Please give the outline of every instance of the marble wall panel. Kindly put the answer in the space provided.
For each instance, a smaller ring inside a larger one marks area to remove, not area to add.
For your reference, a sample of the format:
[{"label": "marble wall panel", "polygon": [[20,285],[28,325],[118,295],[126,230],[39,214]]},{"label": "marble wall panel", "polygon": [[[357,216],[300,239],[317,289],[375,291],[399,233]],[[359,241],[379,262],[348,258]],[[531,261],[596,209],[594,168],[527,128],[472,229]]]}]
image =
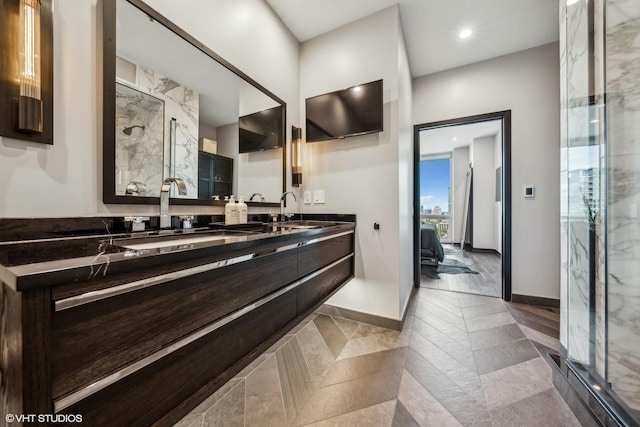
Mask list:
[{"label": "marble wall panel", "polygon": [[589,222],[573,220],[569,224],[569,233],[570,237],[569,246],[569,277],[568,314],[569,325],[568,338],[568,353],[570,358],[585,364],[589,364],[589,331],[590,323],[589,300]]},{"label": "marble wall panel", "polygon": [[[561,342],[568,350],[569,358],[585,363],[612,385],[612,389],[632,410],[640,410],[640,222],[638,218],[640,194],[640,3],[636,0],[581,0],[571,5],[560,0],[561,115],[561,243],[562,280],[561,285]],[[588,199],[593,212],[597,213],[595,224],[595,250],[589,250],[589,220],[583,197]],[[595,301],[589,302],[589,265],[595,259]],[[589,64],[588,11],[593,10],[593,61]],[[595,303],[594,343],[590,343],[589,303]],[[595,350],[595,359],[590,359],[591,349]]]},{"label": "marble wall panel", "polygon": [[637,211],[640,202],[640,4],[637,0],[606,0],[606,64],[608,177],[607,229],[608,297],[608,325],[607,378],[616,394],[632,409],[640,411],[640,222]]},{"label": "marble wall panel", "polygon": [[606,201],[606,174],[607,170],[606,163],[607,154],[606,139],[606,119],[604,106],[606,101],[606,85],[605,76],[606,72],[605,41],[605,0],[592,0],[594,5],[594,36],[593,40],[594,86],[594,104],[592,112],[592,116],[596,123],[591,123],[599,150],[598,156],[600,173],[599,180],[599,199],[601,207],[598,211],[596,230],[596,258],[595,299],[595,347],[595,371],[601,378],[605,378],[606,372],[605,366],[606,362],[606,240],[606,211],[605,207]]},{"label": "marble wall panel", "polygon": [[[164,160],[165,178],[172,175],[182,179],[187,187],[187,196],[179,196],[173,186],[171,197],[197,198],[198,150],[199,110],[199,93],[192,90],[154,71],[138,65],[138,85],[139,89],[163,100],[165,104],[164,126],[165,144]],[[170,129],[170,123],[172,118],[176,118],[175,147],[175,153],[172,159],[170,153],[171,140]]]},{"label": "marble wall panel", "polygon": [[561,171],[562,183],[561,193],[564,197],[561,203],[563,226],[561,240],[566,246],[566,254],[562,260],[564,287],[562,292],[565,307],[561,307],[563,312],[561,328],[566,328],[566,335],[562,342],[566,346],[570,358],[585,363],[589,363],[589,326],[590,322],[589,303],[589,226],[585,198],[593,204],[594,177],[597,173],[598,158],[592,155],[589,145],[592,144],[590,124],[590,98],[589,39],[588,6],[586,1],[580,1],[571,5],[561,2],[562,31],[561,46],[562,74],[561,81],[564,86],[562,93],[563,115],[561,128],[564,132],[561,164],[565,169]]},{"label": "marble wall panel", "polygon": [[[128,183],[133,181],[143,183],[147,186],[145,196],[159,196],[163,173],[163,157],[164,153],[163,142],[164,136],[163,129],[164,105],[163,101],[121,84],[116,83],[116,94],[116,194],[124,195]],[[132,128],[129,135],[123,131],[133,126],[145,126]]]},{"label": "marble wall panel", "polygon": [[560,139],[561,145],[560,152],[561,156],[560,163],[561,172],[560,187],[560,192],[561,196],[560,205],[561,212],[560,243],[561,241],[560,254],[561,271],[560,278],[560,342],[563,347],[567,349],[567,304],[568,270],[568,202],[567,149],[567,123],[566,119],[567,115],[566,60],[566,2],[559,1],[559,42],[560,49],[559,53],[560,59],[560,91],[561,101]]}]

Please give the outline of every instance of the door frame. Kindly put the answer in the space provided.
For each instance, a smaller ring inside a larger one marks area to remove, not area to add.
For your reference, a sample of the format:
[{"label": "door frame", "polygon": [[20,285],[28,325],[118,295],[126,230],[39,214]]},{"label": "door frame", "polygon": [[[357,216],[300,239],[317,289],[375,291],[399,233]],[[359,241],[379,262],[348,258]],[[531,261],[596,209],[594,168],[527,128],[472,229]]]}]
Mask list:
[{"label": "door frame", "polygon": [[420,132],[425,130],[497,120],[502,120],[502,151],[501,155],[502,163],[502,250],[501,256],[502,260],[502,299],[510,302],[512,291],[512,238],[511,234],[512,224],[511,141],[511,110],[496,112],[414,125],[414,176],[413,183],[414,193],[413,228],[414,287],[420,288],[420,241],[419,237],[420,223],[420,217],[419,213],[420,203],[419,171],[420,153]]}]

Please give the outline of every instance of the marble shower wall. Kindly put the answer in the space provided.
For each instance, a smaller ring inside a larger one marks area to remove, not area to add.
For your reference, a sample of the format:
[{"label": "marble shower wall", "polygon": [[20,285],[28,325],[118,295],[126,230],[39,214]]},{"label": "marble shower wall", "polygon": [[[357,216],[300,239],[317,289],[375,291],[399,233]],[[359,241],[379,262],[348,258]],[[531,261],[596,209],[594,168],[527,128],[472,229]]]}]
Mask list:
[{"label": "marble shower wall", "polygon": [[[154,71],[138,65],[138,88],[143,91],[164,101],[165,105],[164,130],[165,140],[164,163],[165,177],[174,176],[183,179],[187,187],[187,196],[179,196],[172,185],[171,197],[190,198],[197,198],[199,110],[199,93],[188,88]],[[171,156],[171,147],[170,124],[172,118],[176,118],[175,153],[173,160]]]},{"label": "marble shower wall", "polygon": [[560,152],[561,156],[560,161],[561,172],[560,187],[561,200],[560,201],[561,217],[560,238],[561,245],[560,252],[561,271],[560,278],[560,331],[559,336],[562,347],[566,349],[568,347],[567,318],[567,298],[566,298],[568,286],[568,173],[567,150],[567,90],[566,77],[567,73],[566,58],[566,13],[567,11],[565,2],[560,1],[559,19],[560,61],[560,86],[561,104],[560,112],[561,116],[560,125]]},{"label": "marble shower wall", "polygon": [[[611,390],[634,411],[640,411],[640,222],[637,217],[640,200],[640,25],[640,3],[636,0],[581,0],[569,6],[560,0],[561,87],[562,105],[561,134],[562,244],[562,343],[567,349],[569,358],[584,363],[611,385]],[[587,204],[596,215],[595,247],[589,247],[589,218]],[[595,285],[595,301],[589,301],[589,266],[594,260],[596,268]],[[592,62],[589,64],[588,23],[588,6],[593,10]],[[594,318],[589,315],[589,306],[595,307]]]},{"label": "marble shower wall", "polygon": [[[158,163],[158,156],[146,157],[144,167],[156,171],[159,167],[162,171],[159,179],[157,175],[149,176],[147,181],[142,181],[147,187],[147,196],[159,196],[162,179],[171,176],[182,178],[187,186],[187,196],[179,196],[173,186],[171,196],[192,199],[198,198],[198,135],[199,113],[199,93],[192,90],[154,71],[138,65],[137,70],[137,89],[164,102],[164,116],[158,128],[163,134],[164,139],[163,150]],[[172,117],[176,119],[175,154],[171,160],[171,144],[170,125]]]},{"label": "marble shower wall", "polygon": [[562,241],[566,249],[565,259],[561,259],[564,285],[563,299],[567,306],[563,308],[563,328],[566,324],[566,337],[562,338],[571,359],[587,364],[590,360],[590,345],[589,264],[590,260],[589,237],[589,208],[593,211],[598,210],[598,157],[593,145],[592,130],[590,126],[590,95],[589,42],[588,6],[586,1],[580,1],[568,6],[561,1],[561,25],[563,38],[561,39],[562,89],[562,115],[561,124],[563,146],[561,147],[562,209]]},{"label": "marble shower wall", "polygon": [[[130,87],[116,83],[116,181],[116,195],[124,195],[127,184],[132,181],[146,183],[146,196],[159,196],[160,187],[163,174],[163,132],[164,102]],[[138,127],[131,129],[131,134],[127,135],[123,130],[132,126],[144,126],[144,129]]]},{"label": "marble shower wall", "polygon": [[614,392],[630,407],[636,411],[640,410],[640,221],[637,216],[640,202],[640,4],[637,0],[606,0],[606,65],[608,172],[607,228],[608,294],[608,346],[607,357],[608,379]]},{"label": "marble shower wall", "polygon": [[599,196],[600,203],[603,208],[599,209],[596,234],[596,256],[597,268],[596,272],[595,307],[595,371],[603,379],[606,375],[606,258],[606,211],[605,206],[607,198],[606,174],[607,170],[606,125],[606,111],[604,107],[606,100],[605,69],[606,61],[604,47],[606,29],[604,21],[605,11],[605,0],[594,0],[594,44],[593,48],[594,54],[594,99],[593,120],[598,121],[592,124],[599,148],[600,181]]}]

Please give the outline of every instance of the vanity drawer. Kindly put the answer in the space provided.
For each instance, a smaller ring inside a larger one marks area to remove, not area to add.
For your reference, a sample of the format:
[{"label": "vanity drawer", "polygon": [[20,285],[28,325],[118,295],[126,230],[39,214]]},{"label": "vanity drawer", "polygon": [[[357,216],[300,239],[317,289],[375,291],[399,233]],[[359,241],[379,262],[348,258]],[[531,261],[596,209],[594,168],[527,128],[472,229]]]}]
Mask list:
[{"label": "vanity drawer", "polygon": [[318,301],[322,301],[341,285],[353,276],[353,256],[341,261],[329,269],[314,277],[304,283],[298,288],[297,309],[299,314],[303,313],[307,310],[318,305]]},{"label": "vanity drawer", "polygon": [[174,410],[202,388],[217,383],[219,387],[228,377],[225,371],[239,361],[247,364],[245,357],[250,357],[251,351],[280,330],[296,317],[296,291],[292,290],[273,300],[259,307],[253,311],[130,375],[66,408],[62,413],[71,414],[82,414],[84,426],[129,426],[172,425],[175,420],[168,422],[163,417],[168,412]]},{"label": "vanity drawer", "polygon": [[354,236],[353,232],[335,237],[329,236],[324,240],[303,246],[298,250],[298,275],[302,277],[327,265],[353,252],[354,250]]},{"label": "vanity drawer", "polygon": [[52,377],[53,397],[57,398],[94,381],[174,341],[187,334],[292,282],[297,278],[296,257],[289,251],[276,253],[126,293],[55,312],[53,316],[51,340],[52,350]]}]

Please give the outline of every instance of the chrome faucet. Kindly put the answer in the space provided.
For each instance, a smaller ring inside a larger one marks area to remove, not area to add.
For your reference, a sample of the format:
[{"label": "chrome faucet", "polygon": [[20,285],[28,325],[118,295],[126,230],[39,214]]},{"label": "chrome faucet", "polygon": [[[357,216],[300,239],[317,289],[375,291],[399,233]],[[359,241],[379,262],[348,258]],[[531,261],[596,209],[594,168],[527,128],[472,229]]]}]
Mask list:
[{"label": "chrome faucet", "polygon": [[290,191],[286,191],[288,192],[284,192],[281,196],[280,203],[280,221],[284,221],[285,217],[284,212],[284,205],[286,197],[289,194],[293,196],[295,202],[296,201],[297,201],[296,195],[292,192]]},{"label": "chrome faucet", "polygon": [[143,182],[132,181],[126,186],[125,191],[125,195],[129,195],[144,196],[146,191],[146,186]]},{"label": "chrome faucet", "polygon": [[265,199],[263,194],[261,193],[253,193],[249,199],[249,201],[252,201],[255,196],[259,196],[261,200],[261,202],[265,202]]},{"label": "chrome faucet", "polygon": [[183,180],[179,178],[169,177],[164,180],[162,184],[160,194],[160,228],[171,228],[171,218],[169,214],[169,194],[170,188],[172,183],[175,183],[178,189],[179,195],[187,195],[187,191],[186,186]]}]

